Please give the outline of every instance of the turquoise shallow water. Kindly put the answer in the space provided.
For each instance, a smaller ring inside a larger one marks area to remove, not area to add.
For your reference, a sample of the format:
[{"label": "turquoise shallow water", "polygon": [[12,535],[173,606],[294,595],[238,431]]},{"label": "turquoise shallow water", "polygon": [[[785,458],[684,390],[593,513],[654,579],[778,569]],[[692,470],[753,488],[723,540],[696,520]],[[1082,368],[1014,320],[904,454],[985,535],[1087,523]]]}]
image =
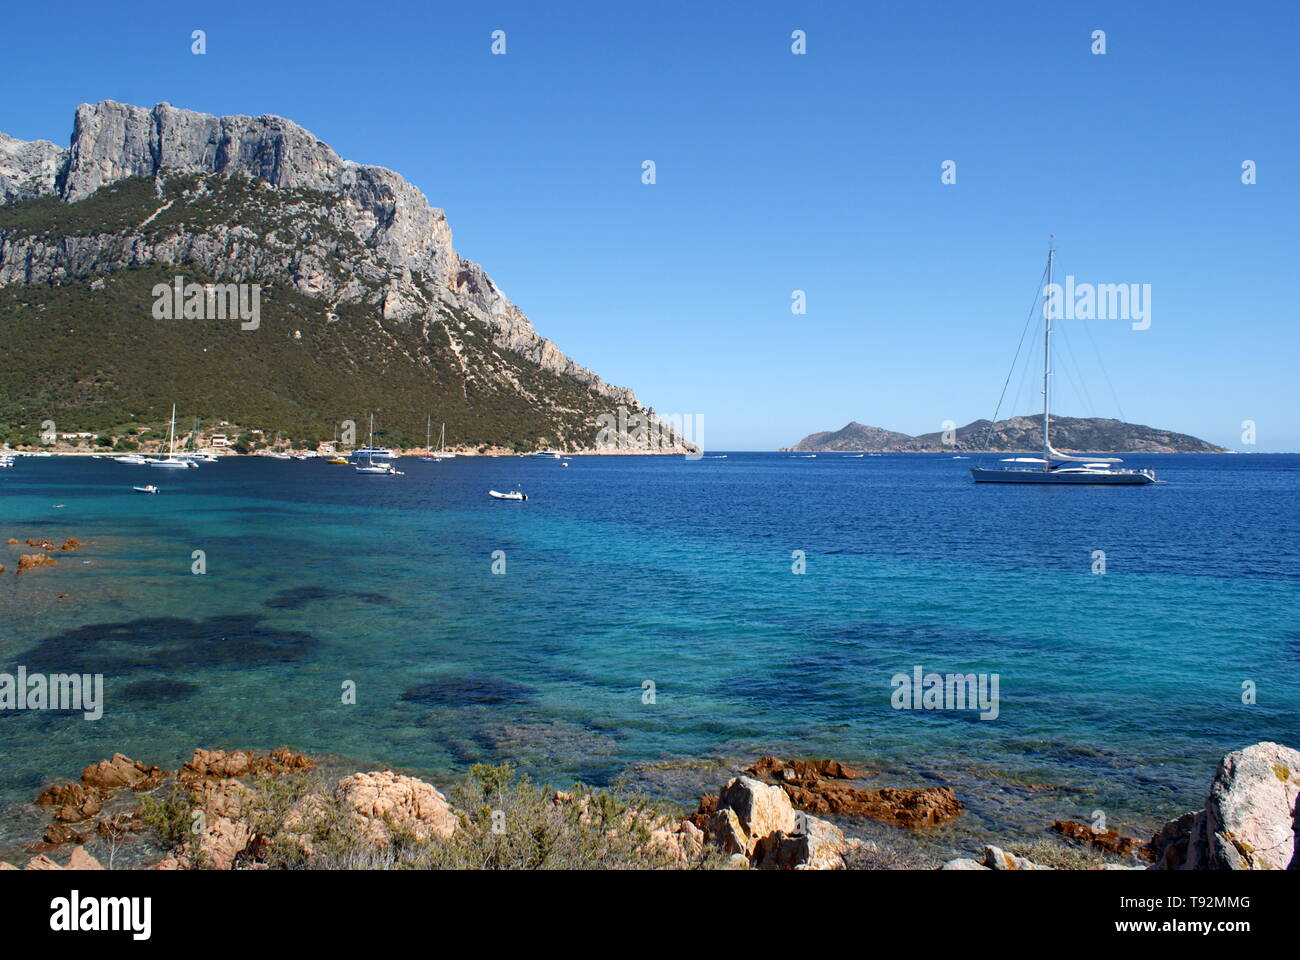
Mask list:
[{"label": "turquoise shallow water", "polygon": [[[994,488],[970,483],[965,462],[932,455],[798,459],[782,454],[733,454],[722,460],[592,456],[559,463],[511,458],[402,463],[405,478],[366,477],[326,463],[235,459],[177,475],[98,460],[23,459],[0,475],[0,537],[81,538],[87,545],[52,567],[13,577],[17,548],[0,546],[0,671],[103,672],[108,704],[99,722],[59,713],[0,712],[0,806],[29,801],[42,784],[115,751],[173,767],[196,746],[269,748],[284,744],[365,764],[385,763],[444,780],[474,761],[512,759],[546,780],[608,783],[618,778],[684,801],[721,775],[698,758],[744,759],[769,750],[862,762],[882,784],[951,783],[972,807],[968,825],[995,835],[1105,808],[1112,824],[1138,832],[1201,801],[1219,755],[1264,738],[1300,745],[1300,456],[1154,456],[1141,459],[1171,483],[1135,489]],[[892,710],[890,677],[918,666],[935,671],[999,674],[1000,716]],[[519,483],[531,496],[525,504],[490,502],[485,492]],[[191,574],[191,551],[206,551],[208,574]],[[806,551],[807,573],[791,574],[793,550]],[[1092,574],[1093,550],[1106,551],[1107,574]],[[1257,684],[1258,703],[1241,703],[1242,681]],[[340,702],[343,682],[357,684],[357,705]],[[145,481],[165,488],[154,498],[130,492]],[[490,572],[495,550],[505,551],[506,574]],[[656,703],[642,703],[644,682],[655,683]]]}]

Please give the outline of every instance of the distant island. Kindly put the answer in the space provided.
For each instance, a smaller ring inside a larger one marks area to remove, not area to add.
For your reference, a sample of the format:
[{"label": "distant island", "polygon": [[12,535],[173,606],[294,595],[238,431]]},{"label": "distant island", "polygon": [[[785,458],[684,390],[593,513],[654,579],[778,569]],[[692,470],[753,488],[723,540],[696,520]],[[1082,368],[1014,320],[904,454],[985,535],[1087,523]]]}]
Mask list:
[{"label": "distant island", "polygon": [[[962,451],[1018,452],[1040,450],[1042,445],[1042,414],[1009,418],[992,424],[984,418],[947,432],[939,431],[916,436],[852,422],[838,430],[814,433],[782,451],[801,452],[939,452]],[[1064,452],[1165,453],[1227,453],[1232,451],[1189,435],[1106,418],[1078,418],[1053,416],[1051,422],[1053,446]]]}]

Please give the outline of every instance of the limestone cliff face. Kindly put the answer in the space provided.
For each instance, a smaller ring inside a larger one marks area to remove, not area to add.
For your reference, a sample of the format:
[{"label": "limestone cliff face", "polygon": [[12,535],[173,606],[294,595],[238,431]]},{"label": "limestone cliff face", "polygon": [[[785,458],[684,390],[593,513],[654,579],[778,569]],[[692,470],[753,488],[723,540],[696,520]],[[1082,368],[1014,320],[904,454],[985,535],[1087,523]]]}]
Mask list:
[{"label": "limestone cliff face", "polygon": [[59,147],[48,141],[20,141],[0,132],[0,203],[33,198],[55,192],[57,178],[67,161],[68,150]]},{"label": "limestone cliff face", "polygon": [[[519,354],[548,372],[571,376],[616,403],[640,407],[630,390],[607,384],[536,333],[527,317],[506,297],[478,265],[457,255],[444,211],[431,206],[422,192],[393,171],[343,160],[329,146],[298,125],[281,117],[213,116],[159,104],[151,109],[105,101],[78,106],[70,146],[66,150],[46,141],[23,142],[0,133],[0,201],[10,202],[51,195],[72,204],[126,178],[143,177],[160,181],[183,175],[244,175],[295,197],[307,212],[337,228],[347,241],[313,236],[291,242],[259,235],[245,227],[216,224],[163,239],[146,239],[127,230],[90,237],[26,236],[0,239],[0,284],[56,282],[84,272],[102,272],[145,263],[195,263],[222,280],[286,280],[300,293],[331,303],[364,302],[379,305],[385,318],[437,323],[445,306],[455,307],[490,325],[495,345]],[[348,269],[335,269],[341,257]]]}]

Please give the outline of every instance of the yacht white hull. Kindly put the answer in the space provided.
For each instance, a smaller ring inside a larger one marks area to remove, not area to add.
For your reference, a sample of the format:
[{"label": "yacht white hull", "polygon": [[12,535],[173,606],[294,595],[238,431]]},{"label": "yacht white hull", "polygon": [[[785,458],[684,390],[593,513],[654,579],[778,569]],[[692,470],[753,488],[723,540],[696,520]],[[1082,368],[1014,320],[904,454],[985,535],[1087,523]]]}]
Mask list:
[{"label": "yacht white hull", "polygon": [[1142,485],[1155,483],[1154,475],[1136,471],[1088,471],[1066,472],[1019,469],[980,468],[976,467],[970,469],[974,482],[997,483],[1040,484]]}]

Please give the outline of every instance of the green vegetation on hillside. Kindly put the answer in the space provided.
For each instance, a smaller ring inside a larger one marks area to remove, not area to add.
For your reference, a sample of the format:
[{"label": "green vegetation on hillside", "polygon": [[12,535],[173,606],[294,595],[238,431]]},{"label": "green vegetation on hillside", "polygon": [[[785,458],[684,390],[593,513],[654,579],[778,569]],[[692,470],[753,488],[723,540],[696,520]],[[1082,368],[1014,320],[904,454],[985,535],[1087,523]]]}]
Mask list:
[{"label": "green vegetation on hillside", "polygon": [[153,287],[183,274],[187,282],[230,282],[187,263],[136,265],[129,252],[134,242],[201,238],[206,230],[244,229],[250,257],[267,251],[281,258],[309,239],[329,250],[328,269],[373,291],[380,281],[354,272],[366,251],[360,239],[331,225],[326,214],[337,197],[310,191],[278,190],[246,177],[188,176],[121,180],[72,205],[49,197],[0,206],[0,237],[64,245],[71,237],[91,237],[116,260],[89,262],[57,284],[0,286],[0,443],[35,443],[44,420],[53,420],[59,432],[92,431],[128,450],[128,429],[164,425],[175,401],[179,426],[224,420],[305,446],[332,439],[342,421],[354,420],[362,443],[370,412],[376,415],[376,440],[394,446],[423,446],[427,414],[446,426],[448,445],[498,445],[519,449],[590,446],[598,432],[597,415],[611,411],[612,402],[572,377],[553,374],[494,344],[492,327],[440,299],[431,285],[420,284],[440,312],[437,320],[384,320],[380,306],[356,302],[331,305],[299,293],[287,278],[260,277],[260,329],[244,331],[236,320],[153,318]]}]

